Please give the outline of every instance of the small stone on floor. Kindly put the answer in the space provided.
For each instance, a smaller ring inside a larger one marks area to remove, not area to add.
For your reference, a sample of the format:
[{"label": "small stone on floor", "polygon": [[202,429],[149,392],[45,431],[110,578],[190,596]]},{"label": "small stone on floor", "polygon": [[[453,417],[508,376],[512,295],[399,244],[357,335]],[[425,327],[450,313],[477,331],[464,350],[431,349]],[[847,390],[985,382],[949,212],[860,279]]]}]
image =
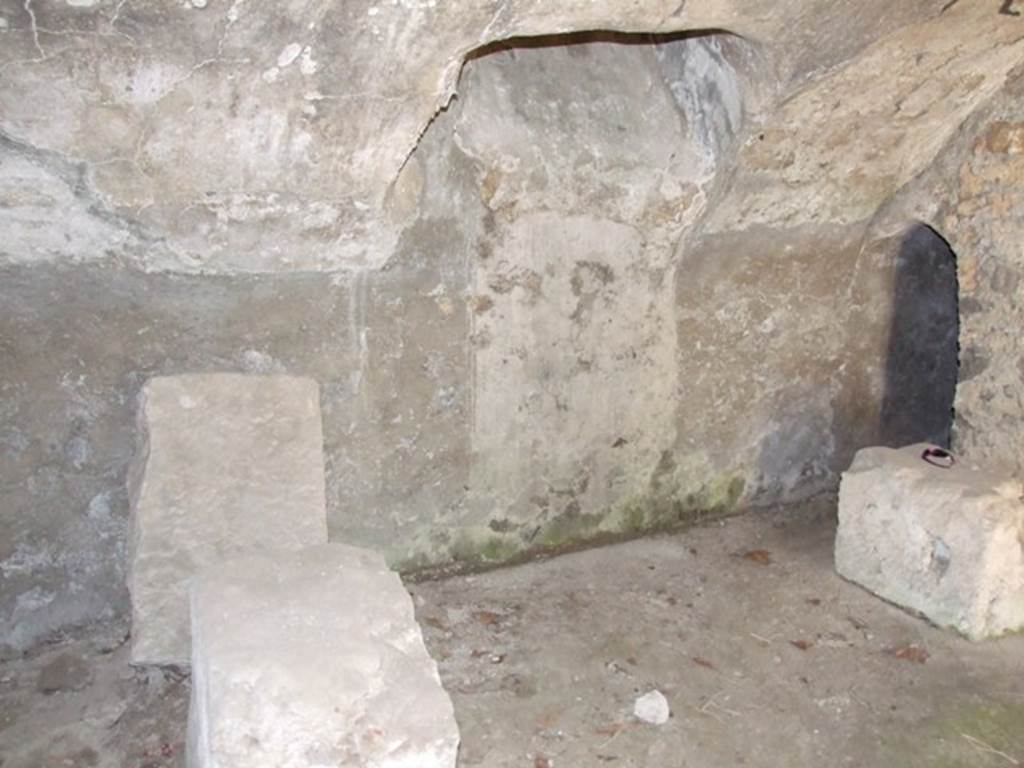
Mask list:
[{"label": "small stone on floor", "polygon": [[667,722],[670,716],[670,710],[668,702],[664,695],[659,690],[653,690],[635,700],[634,716],[644,722],[655,725],[661,725]]}]

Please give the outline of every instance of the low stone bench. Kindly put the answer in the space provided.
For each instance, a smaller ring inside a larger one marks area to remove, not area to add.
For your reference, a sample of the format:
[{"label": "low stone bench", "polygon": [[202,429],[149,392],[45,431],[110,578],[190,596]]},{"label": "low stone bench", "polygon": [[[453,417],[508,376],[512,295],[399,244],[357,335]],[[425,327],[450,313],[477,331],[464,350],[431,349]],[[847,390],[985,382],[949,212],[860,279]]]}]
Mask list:
[{"label": "low stone bench", "polygon": [[455,768],[459,738],[451,701],[441,685],[436,665],[426,651],[410,598],[399,579],[376,553],[338,544],[329,544],[294,552],[243,556],[208,568],[195,577],[191,593],[192,643],[192,697],[189,719],[188,768],[323,768],[337,766],[388,768]]},{"label": "low stone bench", "polygon": [[142,443],[129,483],[132,505],[128,584],[132,602],[131,663],[187,666],[189,655],[188,581],[196,570],[231,554],[266,548],[295,548],[327,541],[323,447],[318,386],[313,380],[287,376],[257,376],[238,374],[193,374],[149,379],[143,389],[139,421]]},{"label": "low stone bench", "polygon": [[971,639],[981,639],[1024,628],[1024,503],[1021,499],[1024,489],[1018,481],[1000,478],[924,452],[935,447],[922,444],[899,449],[871,448],[859,451],[850,469],[842,477],[839,502],[839,525],[835,548],[835,564],[839,574],[891,602],[921,614],[939,626],[952,627]]}]

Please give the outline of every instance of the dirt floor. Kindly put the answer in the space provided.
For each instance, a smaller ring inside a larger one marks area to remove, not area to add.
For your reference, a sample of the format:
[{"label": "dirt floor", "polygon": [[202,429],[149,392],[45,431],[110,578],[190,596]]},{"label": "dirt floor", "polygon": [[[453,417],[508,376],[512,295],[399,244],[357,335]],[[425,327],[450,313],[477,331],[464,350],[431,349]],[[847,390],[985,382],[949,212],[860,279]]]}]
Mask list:
[{"label": "dirt floor", "polygon": [[[753,514],[681,533],[593,550],[484,574],[410,586],[428,644],[453,699],[462,734],[460,766],[581,767],[865,766],[887,768],[1024,765],[1024,635],[975,645],[908,615],[838,578],[831,568],[834,505],[822,501],[783,511]],[[5,768],[101,766],[135,768],[181,767],[189,681],[181,675],[128,668],[123,627],[107,627],[45,648],[0,667],[0,764]],[[673,715],[663,726],[643,724],[632,716],[635,698],[657,688],[667,698]]]}]

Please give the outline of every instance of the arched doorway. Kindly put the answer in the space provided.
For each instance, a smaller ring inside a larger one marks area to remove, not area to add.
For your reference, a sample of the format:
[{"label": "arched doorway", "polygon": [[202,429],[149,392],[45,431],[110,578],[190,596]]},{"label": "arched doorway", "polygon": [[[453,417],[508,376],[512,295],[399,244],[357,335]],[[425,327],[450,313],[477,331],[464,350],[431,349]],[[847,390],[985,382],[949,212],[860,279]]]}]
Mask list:
[{"label": "arched doorway", "polygon": [[959,367],[959,318],[956,256],[948,242],[932,228],[922,223],[916,223],[905,232],[895,256],[893,278],[892,309],[885,373],[885,386],[880,417],[880,437],[883,444],[895,446],[919,442],[930,442],[949,447],[953,415],[953,406]]}]

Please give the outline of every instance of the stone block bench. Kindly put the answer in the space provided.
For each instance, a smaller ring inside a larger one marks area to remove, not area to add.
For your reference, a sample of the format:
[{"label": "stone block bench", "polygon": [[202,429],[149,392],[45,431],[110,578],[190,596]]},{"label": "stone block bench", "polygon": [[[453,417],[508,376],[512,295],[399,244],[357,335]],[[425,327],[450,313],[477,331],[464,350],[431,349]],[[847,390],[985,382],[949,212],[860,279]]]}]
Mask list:
[{"label": "stone block bench", "polygon": [[189,657],[188,581],[195,571],[226,556],[256,549],[295,548],[327,541],[323,447],[318,385],[313,380],[288,376],[257,376],[238,374],[191,374],[150,379],[143,388],[139,420],[142,443],[129,483],[132,506],[128,584],[132,602],[131,663],[187,666]]},{"label": "stone block bench", "polygon": [[376,553],[339,544],[328,544],[298,551],[244,555],[205,569],[194,579],[191,595],[192,641],[192,697],[189,720],[188,768],[455,768],[459,738],[451,701],[441,685],[435,663],[426,651],[410,598],[399,579]]},{"label": "stone block bench", "polygon": [[899,449],[876,447],[859,451],[850,469],[842,475],[839,502],[839,524],[835,547],[835,565],[839,574],[889,601],[921,614],[939,626],[952,627],[973,640],[1024,629],[1024,491],[1020,482],[993,476],[962,464],[932,446],[921,444]]}]

